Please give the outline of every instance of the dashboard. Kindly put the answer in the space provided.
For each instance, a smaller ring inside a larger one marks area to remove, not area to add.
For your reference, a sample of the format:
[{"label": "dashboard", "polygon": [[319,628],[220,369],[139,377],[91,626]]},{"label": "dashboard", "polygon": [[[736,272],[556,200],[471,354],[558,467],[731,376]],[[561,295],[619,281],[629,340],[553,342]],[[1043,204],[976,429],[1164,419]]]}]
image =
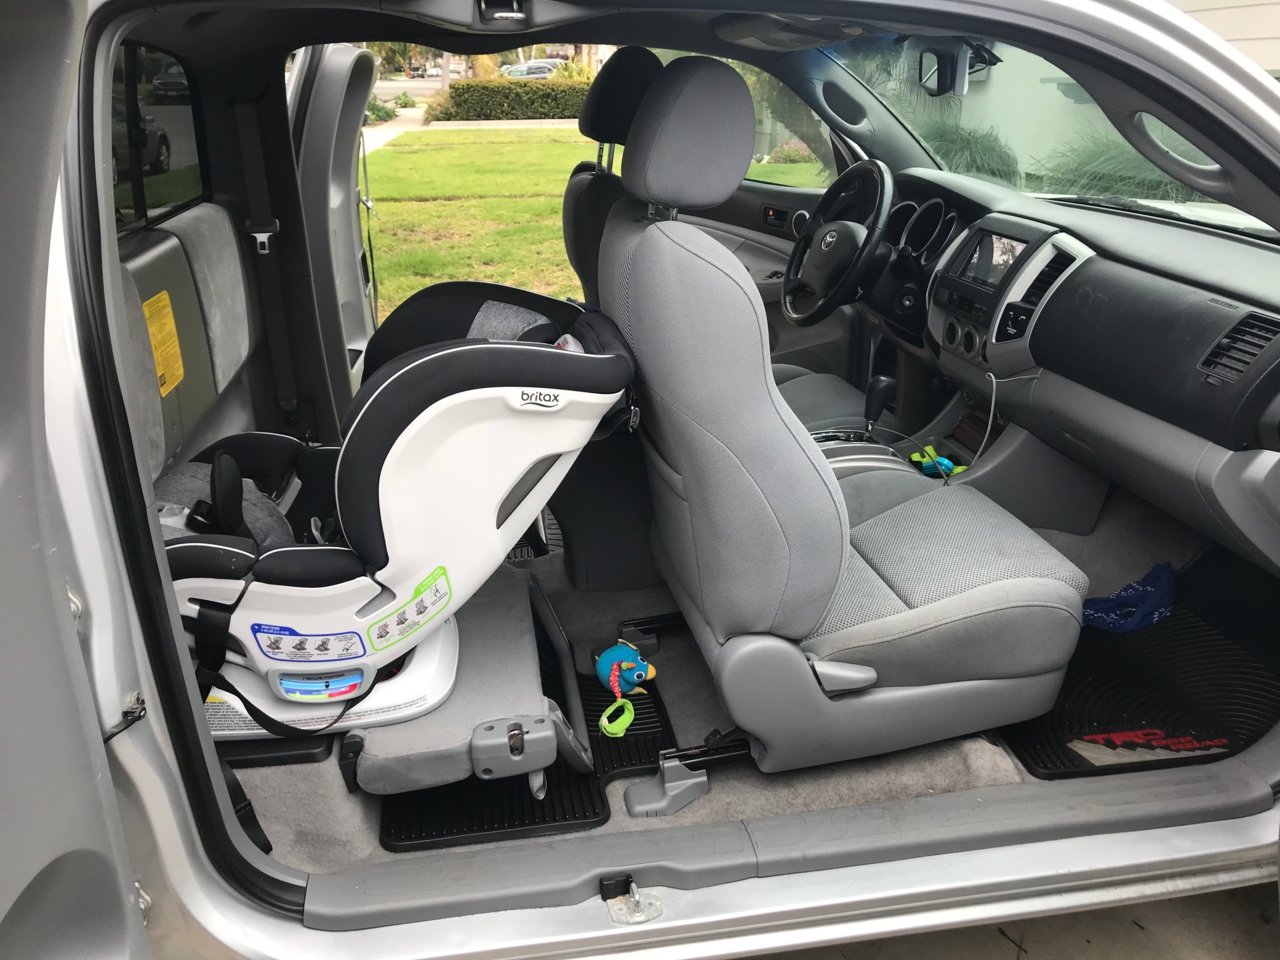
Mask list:
[{"label": "dashboard", "polygon": [[931,170],[910,170],[897,176],[897,199],[887,233],[894,251],[879,282],[864,294],[862,309],[896,344],[955,384],[980,408],[997,389],[1000,415],[1070,459],[1134,490],[1189,524],[1277,570],[1280,553],[1280,283],[1280,245],[1168,220],[1044,200],[968,177]]}]

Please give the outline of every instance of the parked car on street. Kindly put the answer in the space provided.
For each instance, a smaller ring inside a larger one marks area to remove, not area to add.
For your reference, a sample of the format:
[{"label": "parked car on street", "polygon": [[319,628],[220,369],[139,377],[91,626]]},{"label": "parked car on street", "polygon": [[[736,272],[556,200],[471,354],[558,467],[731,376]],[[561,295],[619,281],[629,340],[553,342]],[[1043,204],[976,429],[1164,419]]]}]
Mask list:
[{"label": "parked car on street", "polygon": [[130,147],[136,145],[141,162],[147,173],[156,174],[167,172],[170,168],[171,150],[169,138],[163,127],[150,115],[141,113],[137,127],[130,127],[126,121],[126,112],[122,106],[113,106],[112,114],[111,181],[113,186],[118,183],[121,172],[126,172],[130,169],[132,153]]},{"label": "parked car on street", "polygon": [[153,97],[157,103],[167,102],[174,103],[189,103],[189,85],[183,68],[180,64],[172,63],[152,79]]},{"label": "parked car on street", "polygon": [[532,61],[532,62],[512,64],[506,68],[505,75],[513,79],[546,79],[554,73],[554,67],[544,62]]}]

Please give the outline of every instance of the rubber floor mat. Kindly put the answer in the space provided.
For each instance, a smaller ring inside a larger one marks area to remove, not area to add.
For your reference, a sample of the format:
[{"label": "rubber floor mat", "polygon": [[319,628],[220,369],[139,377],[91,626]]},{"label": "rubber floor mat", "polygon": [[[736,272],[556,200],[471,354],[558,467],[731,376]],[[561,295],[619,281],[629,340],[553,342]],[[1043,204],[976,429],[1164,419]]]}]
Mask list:
[{"label": "rubber floor mat", "polygon": [[1178,578],[1174,611],[1162,622],[1127,635],[1085,627],[1054,708],[1045,716],[1001,730],[1002,737],[1030,773],[1041,779],[1057,779],[1214,761],[1246,749],[1280,720],[1280,634],[1269,608],[1279,594],[1277,581],[1233,557],[1215,549]]},{"label": "rubber floor mat", "polygon": [[[398,852],[575,832],[599,826],[609,821],[610,811],[604,788],[612,778],[656,772],[659,751],[675,747],[674,732],[655,682],[646,683],[647,694],[631,697],[636,709],[634,721],[624,738],[608,738],[600,734],[596,725],[601,712],[612,702],[612,696],[593,675],[576,675],[589,731],[595,770],[589,774],[578,773],[561,759],[546,770],[547,789],[542,801],[534,798],[524,775],[486,782],[475,777],[443,787],[384,797],[381,816],[380,841],[385,850]],[[561,703],[552,671],[544,670],[544,692]]]}]

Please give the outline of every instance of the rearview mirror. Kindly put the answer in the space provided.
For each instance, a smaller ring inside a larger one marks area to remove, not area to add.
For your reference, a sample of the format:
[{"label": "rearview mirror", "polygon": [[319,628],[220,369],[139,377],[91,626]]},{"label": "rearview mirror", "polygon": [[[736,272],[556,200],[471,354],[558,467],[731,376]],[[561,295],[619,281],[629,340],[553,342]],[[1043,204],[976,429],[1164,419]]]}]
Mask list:
[{"label": "rearview mirror", "polygon": [[945,46],[931,46],[921,51],[918,66],[918,77],[920,85],[931,98],[952,94],[961,96],[967,93],[970,49],[964,42],[957,41]]}]

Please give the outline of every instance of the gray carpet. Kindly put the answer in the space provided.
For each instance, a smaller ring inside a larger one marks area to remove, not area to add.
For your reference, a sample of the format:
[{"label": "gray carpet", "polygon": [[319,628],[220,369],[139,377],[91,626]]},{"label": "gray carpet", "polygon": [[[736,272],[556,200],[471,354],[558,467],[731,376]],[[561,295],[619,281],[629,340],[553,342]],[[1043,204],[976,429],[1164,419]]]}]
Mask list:
[{"label": "gray carpet", "polygon": [[237,774],[263,829],[273,845],[272,855],[285,864],[314,873],[332,872],[350,864],[365,861],[382,852],[378,840],[381,799],[365,793],[349,794],[342,779],[335,750],[327,762],[240,769]]},{"label": "gray carpet", "polygon": [[1183,568],[1203,552],[1207,543],[1207,538],[1119,486],[1112,486],[1093,532],[1084,536],[1046,529],[1037,529],[1038,533],[1081,569],[1090,579],[1089,595],[1093,597],[1107,596],[1121,586],[1140,578],[1158,563],[1168,562],[1177,570]]},{"label": "gray carpet", "polygon": [[[673,817],[631,819],[626,813],[622,795],[630,780],[618,781],[607,787],[612,816],[595,834],[656,829],[888,801],[1020,781],[1023,772],[1002,748],[979,737],[968,737],[883,756],[790,773],[764,775],[748,763],[711,772],[711,792]],[[320,764],[240,770],[241,781],[281,862],[313,872],[329,872],[347,865],[431,854],[390,854],[378,845],[379,798],[346,792],[334,757]],[[590,670],[591,651],[615,639],[618,620],[673,611],[676,605],[664,587],[626,593],[582,594],[571,589],[560,558],[555,555],[514,564],[535,574],[547,593],[575,650],[579,669]],[[715,691],[709,669],[686,630],[669,631],[654,657],[660,687],[680,745],[699,744],[713,727],[725,730],[731,725]]]},{"label": "gray carpet", "polygon": [[623,620],[674,612],[678,609],[671,594],[664,585],[632,591],[580,592],[574,589],[565,570],[563,553],[554,553],[536,559],[516,561],[512,565],[531,573],[542,587],[575,651],[578,671],[587,672],[592,669],[592,652],[617,640],[617,624]]}]

